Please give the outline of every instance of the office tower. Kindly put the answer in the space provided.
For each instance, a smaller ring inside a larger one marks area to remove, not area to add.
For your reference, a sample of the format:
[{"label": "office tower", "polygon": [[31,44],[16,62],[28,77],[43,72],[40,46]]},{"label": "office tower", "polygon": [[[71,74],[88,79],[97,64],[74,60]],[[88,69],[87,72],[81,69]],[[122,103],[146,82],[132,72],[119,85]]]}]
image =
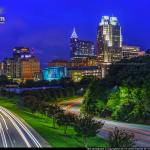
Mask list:
[{"label": "office tower", "polygon": [[40,71],[40,63],[37,58],[32,56],[29,48],[19,47],[15,47],[13,50],[13,57],[11,58],[5,58],[3,62],[4,64],[4,73],[8,78],[18,82],[29,80],[33,80],[34,78],[34,73],[39,73]]},{"label": "office tower", "polygon": [[3,62],[4,64],[4,73],[9,79],[13,79],[14,81],[19,80],[20,80],[21,75],[20,64],[20,60],[12,58],[5,58]]},{"label": "office tower", "polygon": [[79,39],[76,33],[75,28],[74,29],[70,39],[70,43],[71,55],[71,60],[77,59],[79,58],[83,59],[81,58],[86,58],[92,56],[94,56],[94,43],[90,41],[80,40]]},{"label": "office tower", "polygon": [[35,74],[39,74],[40,72],[40,64],[39,60],[35,57],[31,56],[33,57],[27,58],[22,58],[21,61],[21,78],[23,81],[30,80],[34,80],[34,76]]},{"label": "office tower", "polygon": [[29,48],[21,47],[17,47],[13,48],[13,58],[17,59],[20,58],[30,58],[31,56],[30,49]]},{"label": "office tower", "polygon": [[118,61],[122,59],[122,37],[121,28],[119,23],[116,17],[103,16],[101,21],[98,27],[97,42],[97,59],[99,63],[112,63]]}]

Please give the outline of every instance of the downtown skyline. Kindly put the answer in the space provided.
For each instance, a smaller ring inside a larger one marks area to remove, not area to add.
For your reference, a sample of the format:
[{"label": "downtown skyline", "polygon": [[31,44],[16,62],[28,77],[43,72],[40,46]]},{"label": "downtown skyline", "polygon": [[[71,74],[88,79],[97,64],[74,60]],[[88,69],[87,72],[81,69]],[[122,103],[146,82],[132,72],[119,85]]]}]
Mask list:
[{"label": "downtown skyline", "polygon": [[[129,0],[125,2],[120,2],[107,0],[106,2],[103,1],[99,2],[98,0],[86,2],[85,0],[81,2],[75,3],[65,0],[60,1],[61,5],[57,6],[57,2],[51,2],[51,3],[47,0],[41,3],[40,1],[35,3],[35,1],[30,2],[22,1],[20,2],[16,0],[7,4],[2,0],[0,3],[0,14],[6,16],[6,23],[0,25],[0,37],[1,41],[0,50],[0,61],[5,57],[9,57],[11,53],[12,48],[16,46],[22,46],[36,49],[35,50],[35,54],[39,57],[43,67],[50,60],[59,58],[68,59],[70,55],[69,42],[73,27],[76,27],[76,31],[80,39],[93,41],[96,48],[96,38],[98,25],[103,15],[113,15],[117,17],[122,27],[123,37],[123,43],[131,45],[140,46],[142,50],[146,50],[150,47],[149,42],[150,34],[148,28],[150,22],[144,18],[150,17],[146,9],[149,1],[145,0],[142,4],[134,0],[130,4],[130,8],[128,8],[128,4]],[[144,20],[146,20],[148,24],[143,24]],[[109,7],[105,4],[110,3]],[[141,14],[141,17],[138,15]],[[30,9],[34,7],[34,9]],[[89,9],[91,10],[89,13]],[[145,11],[141,10],[145,9]]]}]

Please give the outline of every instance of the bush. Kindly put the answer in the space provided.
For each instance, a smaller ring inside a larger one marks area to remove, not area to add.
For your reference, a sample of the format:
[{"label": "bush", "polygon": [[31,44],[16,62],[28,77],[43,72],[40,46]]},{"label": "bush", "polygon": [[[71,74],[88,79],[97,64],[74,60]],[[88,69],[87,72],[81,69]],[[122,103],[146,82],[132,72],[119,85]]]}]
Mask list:
[{"label": "bush", "polygon": [[136,144],[133,142],[135,142],[134,138],[134,134],[132,133],[130,133],[124,130],[120,129],[118,129],[117,127],[113,130],[115,131],[109,132],[109,141],[108,139],[110,147],[116,148],[125,147],[132,147]]}]

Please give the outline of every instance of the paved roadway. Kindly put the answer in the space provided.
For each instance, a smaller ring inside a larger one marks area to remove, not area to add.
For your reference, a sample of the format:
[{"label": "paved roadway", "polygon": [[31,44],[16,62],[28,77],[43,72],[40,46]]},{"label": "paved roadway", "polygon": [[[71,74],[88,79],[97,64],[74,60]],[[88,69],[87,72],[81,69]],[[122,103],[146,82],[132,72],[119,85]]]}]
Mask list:
[{"label": "paved roadway", "polygon": [[[124,129],[130,132],[134,133],[136,141],[135,144],[136,142],[137,147],[150,147],[150,126],[148,125],[144,125],[134,124],[126,123],[111,121],[106,120],[98,118],[95,118],[96,120],[101,121],[105,123],[103,129],[96,135],[105,139],[109,138],[108,137],[109,130],[110,131],[114,131],[112,130],[116,127]],[[68,102],[61,103],[61,104],[66,111],[79,115],[80,113],[80,106],[82,102],[82,100],[80,97],[79,99],[70,101]]]},{"label": "paved roadway", "polygon": [[28,148],[33,147],[39,148],[44,147],[50,147],[44,139],[29,126],[22,121],[12,113],[8,110],[0,106],[0,147],[15,147],[13,148],[22,147],[22,148],[24,147]]}]

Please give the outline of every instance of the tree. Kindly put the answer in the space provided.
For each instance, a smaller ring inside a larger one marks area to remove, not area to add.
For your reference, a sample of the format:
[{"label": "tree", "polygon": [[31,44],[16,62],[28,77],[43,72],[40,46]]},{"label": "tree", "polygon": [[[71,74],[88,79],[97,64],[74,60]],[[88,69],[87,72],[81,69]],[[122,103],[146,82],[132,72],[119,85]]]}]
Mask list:
[{"label": "tree", "polygon": [[108,139],[110,147],[116,147],[114,148],[125,147],[133,147],[135,145],[134,142],[135,141],[134,138],[134,134],[132,133],[130,133],[124,130],[120,129],[117,128],[117,127],[113,130],[115,131],[109,132],[109,141]]},{"label": "tree", "polygon": [[31,111],[33,113],[37,111],[39,111],[40,105],[40,103],[35,96],[29,96],[31,95],[27,96],[24,96],[23,99],[19,100],[23,102],[19,103],[23,106],[28,107]]},{"label": "tree", "polygon": [[150,122],[150,113],[149,109],[150,103],[150,96],[149,92],[150,86],[150,56],[145,56],[141,57],[133,58],[129,60],[125,60],[125,59],[111,65],[107,75],[106,75],[104,79],[98,80],[93,81],[88,88],[84,97],[84,100],[82,106],[82,110],[89,114],[92,112],[96,114],[100,114],[103,116],[107,116],[106,114],[110,115],[111,118],[124,121],[149,124]]},{"label": "tree", "polygon": [[45,102],[40,102],[39,105],[39,112],[45,115],[46,115],[46,111],[49,105],[50,104],[48,104]]},{"label": "tree", "polygon": [[86,148],[87,146],[87,139],[88,137],[92,137],[97,136],[95,135],[99,132],[97,131],[102,128],[104,124],[100,121],[99,122],[95,120],[90,116],[88,115],[83,115],[85,116],[80,116],[76,119],[76,123],[74,124],[74,128],[77,133],[83,137],[83,141]]},{"label": "tree", "polygon": [[57,119],[57,123],[59,126],[63,126],[64,128],[64,134],[66,137],[67,133],[67,130],[69,126],[73,126],[75,122],[75,115],[74,115],[70,113],[60,113],[62,114],[58,114]]},{"label": "tree", "polygon": [[56,121],[56,117],[60,114],[62,114],[64,111],[59,105],[55,104],[51,104],[50,106],[49,104],[47,110],[48,116],[52,117],[53,123],[53,128],[55,128]]},{"label": "tree", "polygon": [[39,102],[35,100],[33,101],[32,102],[31,108],[30,108],[32,113],[33,113],[39,110]]},{"label": "tree", "polygon": [[27,95],[29,96],[24,96],[23,99],[20,99],[23,101],[23,105],[29,108],[31,108],[33,104],[33,102],[37,101],[37,98],[35,96]]},{"label": "tree", "polygon": [[10,79],[9,81],[7,77],[8,76],[2,75],[0,77],[0,86],[3,86],[9,83],[10,83]]}]

